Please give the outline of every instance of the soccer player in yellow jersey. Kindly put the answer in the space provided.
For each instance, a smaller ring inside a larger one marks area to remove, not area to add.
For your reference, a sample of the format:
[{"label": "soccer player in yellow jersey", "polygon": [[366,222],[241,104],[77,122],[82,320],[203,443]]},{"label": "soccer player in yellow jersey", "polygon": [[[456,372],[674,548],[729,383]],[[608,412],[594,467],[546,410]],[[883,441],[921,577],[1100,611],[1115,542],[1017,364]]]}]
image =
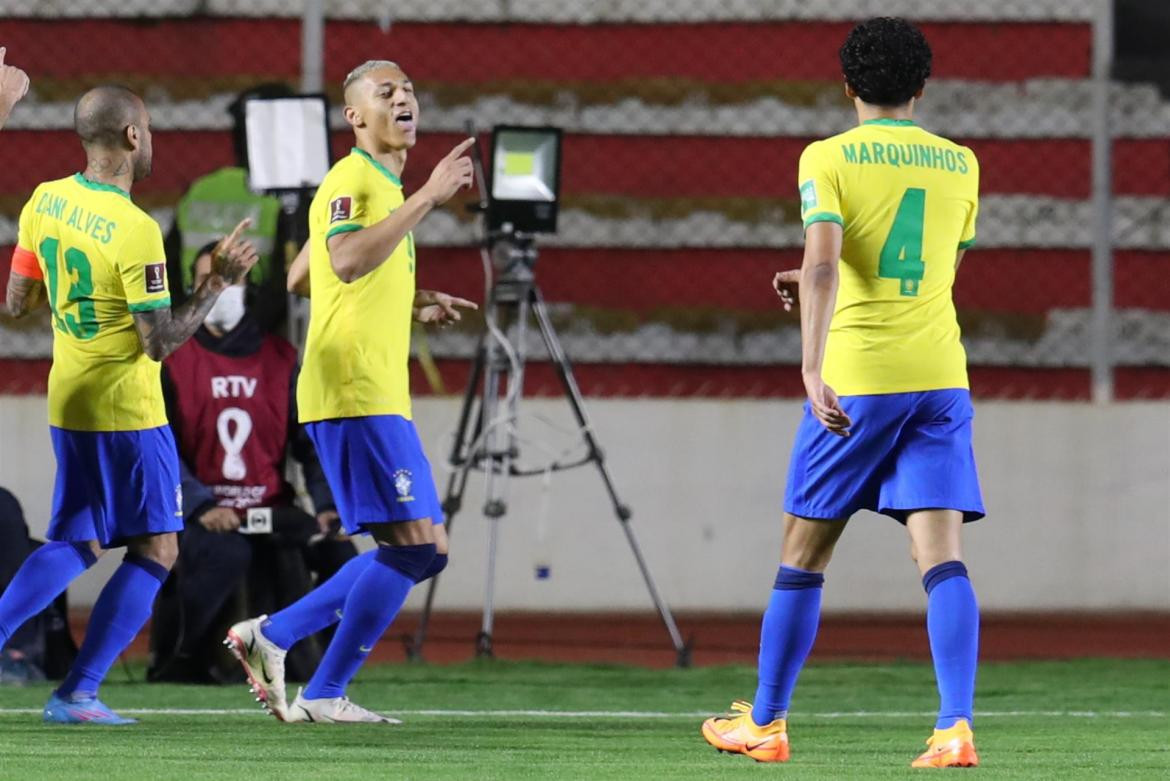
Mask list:
[{"label": "soccer player in yellow jersey", "polygon": [[[416,138],[419,110],[411,81],[399,66],[389,61],[368,61],[352,71],[344,82],[345,114],[358,142],[350,155],[333,165],[311,203],[308,261],[311,310],[306,350],[297,388],[299,414],[315,446],[347,532],[372,534],[377,549],[348,562],[334,577],[282,612],[233,625],[226,643],[241,661],[257,695],[280,720],[310,722],[392,722],[347,699],[346,686],[400,609],[413,585],[438,573],[446,565],[447,542],[440,505],[428,462],[411,419],[408,366],[411,320],[442,325],[460,318],[458,307],[475,307],[471,302],[415,287],[415,245],[411,231],[426,214],[472,182],[472,162],[462,155],[475,140],[464,140],[437,165],[423,188],[406,198],[399,179]],[[287,704],[283,678],[284,653],[295,641],[336,621],[340,611],[340,624],[314,675],[291,704]]]},{"label": "soccer player in yellow jersey", "polygon": [[941,703],[929,749],[911,764],[916,767],[974,766],[978,763],[971,731],[979,620],[975,596],[960,556],[960,528],[984,514],[971,443],[972,406],[952,295],[956,270],[975,237],[979,164],[971,150],[916,126],[912,114],[931,70],[931,51],[922,33],[903,19],[874,18],[853,28],[840,51],[846,94],[855,104],[860,126],[808,146],[800,159],[798,181],[806,236],[802,269],[777,275],[776,285],[787,307],[793,302],[789,284],[798,278],[802,325],[802,372],[808,398],[789,465],[782,560],[762,625],[758,685],[754,703],[736,702],[730,715],[707,720],[701,729],[707,741],[721,750],[744,753],[761,761],[786,761],[789,755],[786,721],[790,695],[817,633],[824,571],[849,518],[861,508],[889,515],[905,525],[928,598],[927,625]]},{"label": "soccer player in yellow jersey", "polygon": [[122,87],[104,86],[85,92],[75,107],[75,127],[88,158],[85,172],[39,185],[22,211],[6,297],[7,310],[17,318],[47,299],[55,343],[48,392],[50,434],[58,465],[47,543],[27,559],[0,598],[0,648],[24,621],[42,610],[108,548],[126,546],[127,555],[95,603],[81,651],[72,670],[44,707],[44,720],[57,723],[130,724],[98,700],[98,689],[111,664],[140,630],[177,555],[176,532],[182,528],[179,464],[175,444],[165,414],[158,363],[194,333],[223,289],[241,280],[258,258],[253,247],[236,240],[246,221],[216,248],[212,274],[183,306],[171,311],[160,226],[130,200],[130,186],[150,173],[152,152],[149,116],[141,99]]}]

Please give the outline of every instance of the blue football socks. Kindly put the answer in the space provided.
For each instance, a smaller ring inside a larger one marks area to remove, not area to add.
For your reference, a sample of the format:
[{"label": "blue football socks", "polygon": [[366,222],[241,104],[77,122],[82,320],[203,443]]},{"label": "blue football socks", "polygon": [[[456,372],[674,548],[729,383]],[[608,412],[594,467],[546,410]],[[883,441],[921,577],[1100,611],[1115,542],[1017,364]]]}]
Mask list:
[{"label": "blue football socks", "polygon": [[0,648],[4,647],[8,640],[25,622],[45,609],[73,580],[96,562],[96,557],[87,543],[54,541],[46,543],[33,552],[23,563],[0,597]]},{"label": "blue football socks", "polygon": [[371,550],[349,560],[330,578],[287,607],[271,615],[261,626],[261,632],[269,641],[286,650],[302,639],[324,629],[340,620],[346,599],[357,579],[373,560],[377,551]]},{"label": "blue football socks", "polygon": [[436,546],[432,543],[412,546],[379,547],[372,560],[357,577],[344,603],[342,619],[316,671],[304,689],[303,696],[307,699],[333,698],[343,696],[347,685],[397,614],[412,587],[424,577],[436,554]]},{"label": "blue football socks", "polygon": [[973,717],[973,703],[978,651],[979,615],[975,594],[964,565],[958,561],[950,561],[933,567],[923,577],[923,585],[928,595],[927,628],[940,698],[940,707],[935,729],[945,729],[954,725],[957,720],[966,719],[971,724]]},{"label": "blue football socks", "polygon": [[[286,651],[303,638],[320,631],[339,621],[343,613],[344,603],[355,581],[375,557],[376,550],[372,550],[351,559],[329,579],[292,604],[272,615],[261,625],[261,631],[265,638]],[[438,574],[446,567],[448,554],[437,554],[420,577],[420,582]]]},{"label": "blue football socks", "polygon": [[778,718],[786,718],[791,696],[799,674],[813,645],[818,628],[824,575],[782,565],[778,572],[770,600],[762,621],[757,689],[752,710],[752,721],[763,727]]},{"label": "blue football socks", "polygon": [[62,699],[81,696],[96,696],[102,681],[119,654],[132,642],[150,616],[155,596],[168,575],[168,570],[157,562],[129,552],[101,592],[94,606],[79,654],[72,668],[57,692]]}]

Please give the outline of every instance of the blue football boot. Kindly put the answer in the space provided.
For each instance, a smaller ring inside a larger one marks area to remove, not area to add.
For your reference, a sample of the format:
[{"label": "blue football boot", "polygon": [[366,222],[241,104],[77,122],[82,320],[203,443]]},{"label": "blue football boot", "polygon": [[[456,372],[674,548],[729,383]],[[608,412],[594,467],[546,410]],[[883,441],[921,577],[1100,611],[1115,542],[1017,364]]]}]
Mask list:
[{"label": "blue football boot", "polygon": [[135,724],[137,720],[119,716],[95,696],[76,698],[61,698],[55,690],[43,710],[43,720],[47,723],[72,724],[92,724],[116,726]]}]

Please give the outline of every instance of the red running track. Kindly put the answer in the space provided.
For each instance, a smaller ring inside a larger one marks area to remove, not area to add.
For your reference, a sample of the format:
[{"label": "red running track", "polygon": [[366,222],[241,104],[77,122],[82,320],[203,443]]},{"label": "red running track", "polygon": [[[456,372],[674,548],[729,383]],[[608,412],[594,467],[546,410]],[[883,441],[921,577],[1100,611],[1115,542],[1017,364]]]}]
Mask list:
[{"label": "red running track", "polygon": [[[1086,657],[1170,659],[1170,613],[1138,614],[1030,614],[984,615],[981,628],[980,656],[983,661],[1066,659]],[[676,657],[662,624],[654,614],[564,614],[503,613],[496,616],[494,649],[498,659],[629,664],[653,667],[674,666]],[[825,616],[812,655],[813,660],[922,661],[930,659],[923,616]],[[692,642],[694,665],[756,664],[759,638],[759,615],[679,615],[677,619],[682,636]],[[428,663],[456,663],[474,658],[480,614],[442,613],[434,615],[423,656]],[[372,659],[381,662],[404,661],[406,638],[417,630],[418,614],[404,614],[377,646]],[[138,659],[146,655],[148,631],[142,632],[127,654]],[[75,637],[83,636],[86,614],[76,611],[71,621]]]}]

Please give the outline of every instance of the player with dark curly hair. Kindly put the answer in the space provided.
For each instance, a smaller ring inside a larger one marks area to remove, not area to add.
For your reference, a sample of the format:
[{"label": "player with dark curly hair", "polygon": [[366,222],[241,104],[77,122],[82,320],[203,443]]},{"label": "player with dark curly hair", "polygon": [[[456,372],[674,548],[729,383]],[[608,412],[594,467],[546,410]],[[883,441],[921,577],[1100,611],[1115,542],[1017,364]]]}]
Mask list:
[{"label": "player with dark curly hair", "polygon": [[845,81],[856,97],[866,104],[887,108],[903,107],[921,95],[926,81],[931,75],[932,53],[924,35],[915,27],[902,19],[887,17],[878,17],[859,24],[851,31],[839,52],[839,56]]},{"label": "player with dark curly hair", "polygon": [[787,717],[790,697],[817,632],[825,570],[848,519],[863,508],[890,516],[905,525],[927,597],[927,627],[941,703],[933,735],[913,767],[977,766],[978,762],[971,731],[979,620],[975,595],[961,559],[960,527],[984,515],[972,447],[972,412],[964,352],[952,298],[953,283],[965,250],[974,243],[978,196],[978,164],[971,150],[918,127],[911,118],[931,68],[931,51],[922,33],[904,19],[874,18],[854,27],[840,51],[846,94],[855,104],[860,126],[808,146],[800,158],[798,178],[805,238],[802,268],[778,273],[773,284],[787,309],[801,297],[802,375],[808,398],[789,465],[781,562],[761,629],[758,689],[753,703],[735,702],[729,715],[704,722],[701,733],[714,747],[765,761],[788,760]]}]

